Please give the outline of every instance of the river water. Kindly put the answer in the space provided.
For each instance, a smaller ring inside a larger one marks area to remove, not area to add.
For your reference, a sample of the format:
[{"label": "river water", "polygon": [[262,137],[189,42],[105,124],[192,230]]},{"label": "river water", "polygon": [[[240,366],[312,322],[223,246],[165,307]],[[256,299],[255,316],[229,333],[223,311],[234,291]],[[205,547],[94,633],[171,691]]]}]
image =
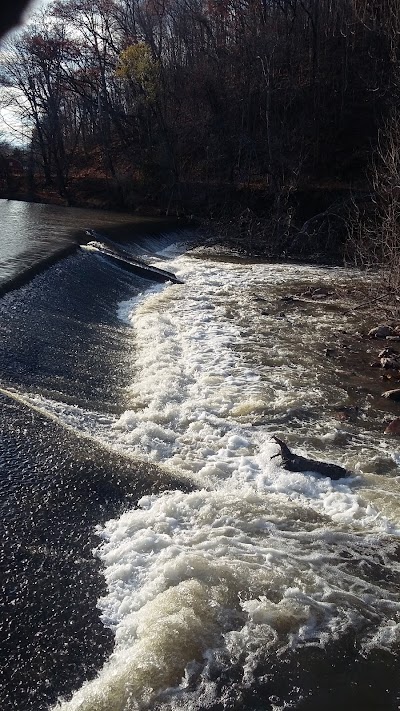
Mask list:
[{"label": "river water", "polygon": [[[111,213],[92,209],[70,208],[12,200],[0,199],[1,233],[0,258],[0,288],[16,276],[39,261],[45,260],[55,253],[74,244],[86,241],[85,234],[86,229],[106,230],[108,234],[116,235],[124,239],[135,233],[140,240],[139,227],[141,234],[146,234],[146,245],[149,245],[149,234],[161,229],[162,221],[155,218],[136,218],[130,213]],[[164,219],[164,226],[168,221]]]},{"label": "river water", "polygon": [[[359,312],[351,309],[343,294],[364,278],[349,270],[244,262],[191,249],[189,233],[170,233],[124,245],[180,277],[184,284],[154,284],[126,273],[86,250],[68,257],[1,299],[2,496],[4,589],[8,598],[2,650],[3,709],[126,711],[133,709],[243,710],[316,709],[398,709],[399,701],[400,602],[399,597],[400,516],[398,440],[384,435],[385,422],[397,411],[378,396],[383,387],[377,374],[375,385],[352,367],[373,359],[374,345],[355,334],[361,329]],[[273,435],[283,438],[297,453],[341,464],[351,475],[336,482],[312,472],[289,472],[282,469]],[[314,285],[324,286],[329,295],[318,301],[309,296]],[[287,300],[288,294],[303,292],[300,302]],[[353,415],[346,421],[337,418],[344,411]]]}]

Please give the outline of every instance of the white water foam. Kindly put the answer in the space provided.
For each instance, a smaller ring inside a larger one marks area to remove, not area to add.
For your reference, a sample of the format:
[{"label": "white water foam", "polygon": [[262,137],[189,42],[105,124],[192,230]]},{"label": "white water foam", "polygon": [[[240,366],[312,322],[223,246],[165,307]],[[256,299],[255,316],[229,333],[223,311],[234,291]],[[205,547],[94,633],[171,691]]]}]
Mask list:
[{"label": "white water foam", "polygon": [[[308,274],[303,268],[274,266],[208,263],[180,256],[171,266],[186,285],[159,286],[120,306],[119,315],[132,330],[132,383],[127,394],[129,405],[121,418],[96,423],[96,418],[76,408],[53,404],[53,410],[67,423],[122,451],[184,473],[199,489],[190,493],[170,492],[141,499],[139,508],[109,522],[100,533],[103,543],[97,552],[104,564],[108,593],[100,602],[103,621],[115,630],[116,648],[99,676],[58,707],[66,711],[123,711],[151,706],[163,691],[185,687],[191,672],[222,649],[232,665],[240,660],[249,679],[256,656],[308,644],[323,646],[345,634],[351,628],[358,630],[360,648],[396,649],[400,640],[398,595],[391,585],[363,574],[358,565],[359,559],[375,560],[378,549],[386,564],[394,565],[390,558],[391,537],[399,532],[395,522],[364,498],[357,478],[335,482],[312,473],[286,472],[272,456],[278,450],[266,431],[252,427],[252,421],[265,411],[278,413],[319,402],[326,394],[310,359],[295,358],[272,316],[262,337],[269,335],[270,362],[247,359],[243,341],[257,345],[259,330],[250,307],[249,290],[265,293],[280,281]],[[302,342],[325,338],[324,325],[317,317]],[[320,276],[328,280],[330,274],[320,269]]]}]

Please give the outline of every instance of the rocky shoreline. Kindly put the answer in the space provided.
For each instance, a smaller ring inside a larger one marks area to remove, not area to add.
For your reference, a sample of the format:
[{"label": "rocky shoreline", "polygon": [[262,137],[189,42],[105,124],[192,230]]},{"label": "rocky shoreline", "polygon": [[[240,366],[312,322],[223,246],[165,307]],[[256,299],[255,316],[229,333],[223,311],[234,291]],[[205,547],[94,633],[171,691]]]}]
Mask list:
[{"label": "rocky shoreline", "polygon": [[351,331],[341,328],[332,333],[332,339],[326,346],[324,354],[328,361],[335,361],[337,374],[348,391],[351,404],[345,403],[334,406],[334,417],[339,421],[356,422],[358,418],[362,418],[362,400],[369,399],[369,407],[376,410],[376,426],[383,434],[396,437],[400,436],[400,318],[391,304],[382,305],[378,299],[372,297],[360,300],[360,292],[350,289],[346,293],[317,283],[313,285],[282,297],[281,302],[285,310],[299,308],[314,302],[325,302],[327,308],[337,308],[338,312],[353,313],[360,311],[359,329]]}]

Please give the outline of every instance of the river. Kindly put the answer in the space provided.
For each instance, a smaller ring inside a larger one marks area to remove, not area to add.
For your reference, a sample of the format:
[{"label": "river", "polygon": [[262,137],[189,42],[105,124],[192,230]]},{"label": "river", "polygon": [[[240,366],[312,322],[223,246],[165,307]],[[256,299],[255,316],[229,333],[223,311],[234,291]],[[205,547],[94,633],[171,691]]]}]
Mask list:
[{"label": "river", "polygon": [[[155,284],[130,274],[81,249],[1,298],[2,497],[3,585],[9,605],[3,619],[2,669],[4,710],[125,711],[132,709],[244,710],[316,709],[398,709],[399,699],[399,449],[397,439],[383,435],[385,422],[397,409],[379,398],[379,377],[373,387],[350,366],[373,357],[372,343],[353,337],[360,329],[360,314],[349,307],[344,294],[364,276],[344,269],[252,262],[210,255],[190,244],[189,232],[170,232],[125,243],[125,248],[176,274],[184,284]],[[334,482],[313,472],[289,472],[282,468],[273,434],[282,438],[298,453],[343,465],[351,475]],[[110,214],[109,230],[98,216],[85,214],[85,226],[119,233]],[[310,299],[310,287],[323,285],[328,295],[320,300]],[[354,418],[337,419],[347,406]],[[286,296],[303,293],[298,302]]]}]

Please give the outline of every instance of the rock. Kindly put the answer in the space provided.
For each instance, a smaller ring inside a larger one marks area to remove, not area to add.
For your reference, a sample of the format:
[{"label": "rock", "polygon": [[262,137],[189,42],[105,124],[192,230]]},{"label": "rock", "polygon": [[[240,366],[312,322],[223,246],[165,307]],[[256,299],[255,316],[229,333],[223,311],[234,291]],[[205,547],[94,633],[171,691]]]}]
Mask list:
[{"label": "rock", "polygon": [[387,369],[396,369],[396,370],[400,368],[400,353],[392,348],[385,348],[377,355],[380,360],[380,364],[382,368]]},{"label": "rock", "polygon": [[393,356],[400,357],[400,352],[392,348],[388,347],[381,350],[378,354],[378,358],[392,357]]},{"label": "rock", "polygon": [[320,287],[311,287],[303,293],[302,291],[302,296],[306,296],[315,299],[325,298],[334,295],[334,292],[327,287],[322,286]]},{"label": "rock", "polygon": [[392,421],[391,421],[384,431],[384,434],[400,435],[400,418],[396,418]]},{"label": "rock", "polygon": [[387,372],[381,376],[381,379],[384,380],[388,381],[393,380],[397,381],[400,380],[400,371],[396,370],[396,371]]},{"label": "rock", "polygon": [[399,360],[392,357],[388,357],[384,358],[381,358],[380,362],[383,369],[398,369],[400,366]]},{"label": "rock", "polygon": [[391,336],[398,336],[395,330],[391,327],[384,324],[382,324],[372,329],[368,333],[368,337],[373,338],[384,339]]},{"label": "rock", "polygon": [[341,421],[345,421],[354,420],[359,416],[360,410],[358,406],[351,407],[347,406],[339,406],[335,408],[335,418]]},{"label": "rock", "polygon": [[400,389],[394,389],[393,390],[385,391],[381,396],[394,401],[400,401]]},{"label": "rock", "polygon": [[325,287],[318,287],[313,290],[314,295],[326,295],[324,296],[332,295],[333,292],[329,291],[329,289]]},{"label": "rock", "polygon": [[315,472],[335,480],[340,479],[349,475],[346,469],[338,465],[333,464],[307,458],[294,454],[282,440],[275,436],[273,438],[280,448],[280,453],[272,456],[281,456],[282,458],[283,467],[287,470],[301,472],[308,471]]},{"label": "rock", "polygon": [[311,298],[315,300],[318,299],[324,299],[328,297],[333,295],[333,293],[331,292],[316,290],[312,295],[312,297]]}]

